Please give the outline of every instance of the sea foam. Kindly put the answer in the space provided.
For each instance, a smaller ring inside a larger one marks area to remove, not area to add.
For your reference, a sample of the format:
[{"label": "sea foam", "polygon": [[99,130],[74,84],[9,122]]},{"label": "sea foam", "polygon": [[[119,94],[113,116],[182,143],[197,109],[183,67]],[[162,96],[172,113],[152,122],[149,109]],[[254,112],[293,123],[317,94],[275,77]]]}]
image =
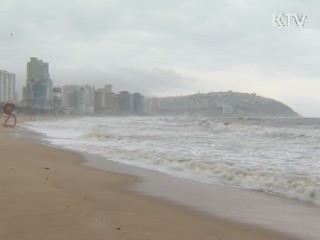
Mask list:
[{"label": "sea foam", "polygon": [[262,191],[317,204],[320,204],[320,179],[319,175],[320,165],[319,157],[320,153],[320,119],[314,119],[274,118],[256,119],[211,119],[196,117],[111,117],[105,118],[89,117],[79,119],[67,120],[28,122],[23,125],[30,129],[45,134],[51,143],[73,150],[97,154],[105,157],[105,159],[155,170],[175,176],[212,184],[218,184]]}]

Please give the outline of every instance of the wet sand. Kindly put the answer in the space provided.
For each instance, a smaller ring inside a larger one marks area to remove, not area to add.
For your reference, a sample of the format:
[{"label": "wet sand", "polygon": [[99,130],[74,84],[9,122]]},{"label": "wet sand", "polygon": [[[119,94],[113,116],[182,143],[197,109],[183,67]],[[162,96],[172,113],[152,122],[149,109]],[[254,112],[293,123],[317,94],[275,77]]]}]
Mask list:
[{"label": "wet sand", "polygon": [[0,129],[0,239],[60,239],[130,239],[135,240],[153,239],[157,240],[170,239],[175,240],[180,239],[189,240],[193,239],[228,240],[292,239],[283,235],[251,226],[230,222],[217,217],[213,217],[166,201],[136,193],[131,188],[141,180],[135,177],[82,166],[84,159],[80,154],[52,148],[29,141],[16,139],[9,136],[18,136],[21,129]]},{"label": "wet sand", "polygon": [[134,191],[178,204],[198,211],[208,216],[218,217],[240,223],[243,223],[268,229],[272,231],[281,232],[299,239],[310,240],[318,240],[320,235],[319,223],[320,221],[320,210],[319,206],[305,203],[295,200],[257,191],[211,184],[203,183],[181,178],[173,177],[163,173],[138,167],[130,166],[107,160],[98,156],[87,155],[84,165],[128,175],[138,176],[141,180],[132,187]]}]

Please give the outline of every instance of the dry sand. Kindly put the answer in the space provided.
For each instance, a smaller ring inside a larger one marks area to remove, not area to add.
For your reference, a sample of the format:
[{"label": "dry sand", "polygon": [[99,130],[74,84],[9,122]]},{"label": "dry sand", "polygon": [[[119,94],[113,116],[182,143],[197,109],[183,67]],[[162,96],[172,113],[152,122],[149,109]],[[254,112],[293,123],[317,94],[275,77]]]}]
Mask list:
[{"label": "dry sand", "polygon": [[132,184],[140,180],[135,177],[113,173],[82,166],[80,164],[83,160],[82,156],[76,153],[55,149],[30,142],[15,139],[7,136],[19,134],[20,129],[0,129],[0,239],[6,240],[39,239],[69,240],[78,239],[121,239],[142,240],[146,239],[163,240],[187,240],[191,239],[198,240],[206,239],[215,240],[264,240],[289,239],[284,236],[260,229],[202,215],[192,210],[149,197],[133,193],[129,189]]}]

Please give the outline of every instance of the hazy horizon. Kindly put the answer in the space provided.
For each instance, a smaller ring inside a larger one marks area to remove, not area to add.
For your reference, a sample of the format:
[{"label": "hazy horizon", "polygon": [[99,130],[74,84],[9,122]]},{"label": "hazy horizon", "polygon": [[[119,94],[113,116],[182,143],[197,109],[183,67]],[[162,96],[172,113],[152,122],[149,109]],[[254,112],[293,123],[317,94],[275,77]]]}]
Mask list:
[{"label": "hazy horizon", "polygon": [[[1,45],[0,69],[16,73],[17,89],[20,94],[26,78],[26,64],[32,56],[49,62],[50,74],[55,86],[71,84],[87,84],[102,87],[106,84],[112,84],[115,91],[127,90],[133,92],[140,92],[149,96],[184,95],[188,94],[227,91],[254,93],[283,102],[305,117],[320,117],[320,95],[318,94],[320,69],[317,65],[320,60],[320,42],[318,42],[320,15],[315,12],[320,6],[320,2],[312,1],[271,1],[265,2],[238,0],[223,1],[170,0],[157,1],[101,0],[84,1],[78,0],[65,2],[60,0],[43,2],[39,0],[24,1],[20,0],[3,0],[0,9]],[[295,13],[308,16],[304,27],[278,27],[272,25],[272,14]]]}]

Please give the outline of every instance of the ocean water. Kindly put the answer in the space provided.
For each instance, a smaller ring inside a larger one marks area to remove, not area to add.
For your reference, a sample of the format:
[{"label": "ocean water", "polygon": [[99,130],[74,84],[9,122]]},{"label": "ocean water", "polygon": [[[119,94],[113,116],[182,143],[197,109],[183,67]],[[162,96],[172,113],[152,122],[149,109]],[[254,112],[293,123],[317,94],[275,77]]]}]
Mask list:
[{"label": "ocean water", "polygon": [[108,160],[163,172],[176,177],[190,179],[211,184],[220,184],[235,187],[257,190],[320,205],[320,119],[296,118],[253,118],[231,119],[214,119],[198,117],[87,117],[81,119],[29,122],[23,125],[29,129],[45,134],[48,141],[55,145],[82,152],[97,154],[103,156]]}]

